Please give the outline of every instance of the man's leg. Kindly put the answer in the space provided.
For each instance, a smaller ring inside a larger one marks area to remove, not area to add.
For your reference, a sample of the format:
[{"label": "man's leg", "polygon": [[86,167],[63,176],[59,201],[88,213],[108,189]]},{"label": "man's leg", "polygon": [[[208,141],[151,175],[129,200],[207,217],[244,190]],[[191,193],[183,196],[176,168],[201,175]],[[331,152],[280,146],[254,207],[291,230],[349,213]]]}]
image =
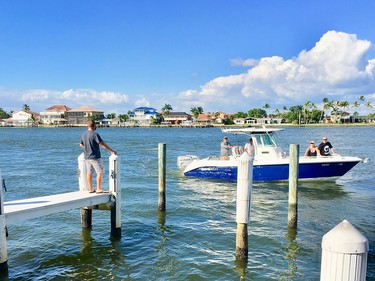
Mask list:
[{"label": "man's leg", "polygon": [[92,193],[96,191],[93,189],[93,185],[92,176],[94,172],[94,168],[90,160],[86,160],[86,168],[87,172],[86,176],[87,182],[89,188],[89,192]]},{"label": "man's leg", "polygon": [[87,182],[89,189],[90,192],[93,192],[94,191],[93,186],[92,177],[92,173],[90,172],[91,173],[87,173]]},{"label": "man's leg", "polygon": [[97,184],[96,189],[96,191],[101,191],[102,189],[102,185],[103,173],[98,173],[96,179]]}]

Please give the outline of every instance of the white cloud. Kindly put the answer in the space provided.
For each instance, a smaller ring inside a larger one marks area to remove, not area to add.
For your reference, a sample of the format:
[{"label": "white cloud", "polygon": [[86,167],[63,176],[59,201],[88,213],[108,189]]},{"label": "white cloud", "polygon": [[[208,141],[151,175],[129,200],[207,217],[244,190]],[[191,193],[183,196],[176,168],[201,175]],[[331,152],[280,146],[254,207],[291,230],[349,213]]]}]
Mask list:
[{"label": "white cloud", "polygon": [[[41,89],[28,90],[20,92],[1,89],[0,92],[0,98],[3,97],[8,96],[8,100],[9,104],[13,104],[13,109],[5,102],[4,110],[8,111],[12,110],[16,111],[22,108],[23,104],[28,104],[32,110],[38,112],[43,111],[47,108],[55,104],[63,104],[72,108],[73,108],[83,105],[88,105],[100,109],[104,111],[121,113],[125,112],[125,109],[129,107],[129,97],[125,94],[116,92],[102,91],[98,91],[91,89],[71,89],[60,92],[56,91]],[[18,104],[18,108],[14,108],[14,104]]]},{"label": "white cloud", "polygon": [[139,99],[134,102],[134,104],[136,108],[139,107],[150,107],[150,101],[147,99],[143,97]]},{"label": "white cloud", "polygon": [[205,111],[223,110],[229,112],[243,111],[256,107],[263,107],[266,102],[273,108],[285,106],[297,105],[309,100],[316,103],[321,102],[323,98],[335,95],[337,100],[342,99],[350,99],[357,100],[359,96],[372,93],[375,85],[374,79],[375,65],[375,59],[368,60],[366,56],[371,46],[370,41],[357,39],[356,35],[333,31],[325,33],[311,50],[303,50],[297,57],[286,60],[280,56],[266,57],[257,60],[249,59],[245,60],[235,59],[230,62],[234,65],[251,66],[246,73],[215,78],[201,87],[200,91],[189,90],[179,94],[177,100],[185,103],[203,107]]},{"label": "white cloud", "polygon": [[258,62],[258,60],[254,59],[247,59],[235,58],[230,60],[230,64],[234,66],[245,66],[243,67],[255,66]]}]

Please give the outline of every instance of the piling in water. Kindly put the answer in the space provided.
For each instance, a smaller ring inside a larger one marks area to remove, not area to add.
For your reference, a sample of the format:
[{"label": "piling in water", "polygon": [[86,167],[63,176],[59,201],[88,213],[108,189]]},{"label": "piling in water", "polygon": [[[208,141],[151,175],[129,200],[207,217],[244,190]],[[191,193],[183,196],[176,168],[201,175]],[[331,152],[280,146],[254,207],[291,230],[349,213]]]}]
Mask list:
[{"label": "piling in water", "polygon": [[81,224],[83,228],[91,228],[92,226],[92,209],[85,208],[81,208]]},{"label": "piling in water", "polygon": [[247,226],[249,221],[250,216],[251,202],[252,182],[253,176],[253,158],[247,158],[246,153],[245,156],[240,158],[238,161],[237,186],[236,218],[237,227],[236,236],[236,260],[248,260],[248,230]]},{"label": "piling in water", "polygon": [[158,189],[159,193],[158,200],[158,210],[161,211],[165,211],[166,209],[166,193],[165,188],[166,179],[165,181],[166,175],[166,144],[164,143],[159,143],[158,148],[158,174],[159,172]]},{"label": "piling in water", "polygon": [[[7,275],[8,271],[8,258],[7,253],[6,232],[6,225],[4,209],[4,197],[3,193],[4,191],[2,185],[0,187],[0,276],[5,275]],[[2,183],[2,175],[0,170],[0,183]]]},{"label": "piling in water", "polygon": [[120,157],[114,154],[109,157],[109,169],[110,173],[109,180],[109,189],[114,197],[114,201],[111,205],[111,235],[116,238],[121,238],[121,229],[122,225],[121,218],[121,190]]},{"label": "piling in water", "polygon": [[298,185],[299,163],[299,145],[295,144],[290,144],[289,169],[289,187],[288,210],[288,228],[297,228],[298,212]]}]

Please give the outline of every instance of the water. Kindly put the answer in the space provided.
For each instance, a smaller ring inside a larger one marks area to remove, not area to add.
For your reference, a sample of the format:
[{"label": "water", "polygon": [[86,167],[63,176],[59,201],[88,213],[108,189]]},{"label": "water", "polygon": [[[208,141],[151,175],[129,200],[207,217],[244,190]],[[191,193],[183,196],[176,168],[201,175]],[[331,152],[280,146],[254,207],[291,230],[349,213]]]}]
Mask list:
[{"label": "water", "polygon": [[[249,227],[249,262],[245,264],[235,263],[235,215],[236,183],[184,178],[176,168],[176,159],[178,155],[195,154],[203,157],[218,154],[222,134],[220,129],[134,128],[99,128],[98,131],[109,146],[116,150],[121,158],[122,194],[122,239],[118,241],[110,239],[110,223],[108,211],[93,210],[93,228],[89,231],[81,229],[79,209],[52,215],[9,226],[8,249],[9,280],[320,280],[321,237],[345,218],[369,239],[370,245],[367,280],[375,280],[375,185],[374,162],[360,163],[347,174],[335,182],[301,182],[299,192],[299,213],[297,233],[287,232],[287,215],[288,183],[263,183],[254,185],[252,196],[252,206]],[[77,158],[82,151],[79,145],[79,138],[84,128],[0,128],[0,168],[8,190],[5,194],[5,201],[74,191],[78,190],[77,167]],[[373,143],[375,132],[374,127],[289,128],[279,133],[279,140],[284,149],[288,151],[290,143],[300,144],[301,155],[312,138],[318,144],[323,135],[327,136],[338,154],[372,158],[375,162],[375,147]],[[158,215],[158,143],[167,143],[167,211],[165,216]],[[232,144],[244,145],[247,139],[243,136],[228,135]],[[107,169],[109,152],[101,150]],[[103,184],[107,190],[108,172]]]}]

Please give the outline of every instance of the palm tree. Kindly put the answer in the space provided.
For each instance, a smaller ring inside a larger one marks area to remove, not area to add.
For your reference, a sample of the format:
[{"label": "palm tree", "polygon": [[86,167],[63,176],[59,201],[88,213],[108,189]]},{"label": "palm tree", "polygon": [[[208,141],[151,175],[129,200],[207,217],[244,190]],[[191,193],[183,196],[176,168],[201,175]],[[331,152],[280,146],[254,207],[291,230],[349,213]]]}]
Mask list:
[{"label": "palm tree", "polygon": [[[340,101],[339,103],[338,101],[338,106],[344,109],[349,107],[349,103],[346,101]],[[345,123],[345,120],[344,121]]]},{"label": "palm tree", "polygon": [[200,113],[201,115],[203,112],[203,108],[201,107],[193,107],[192,109],[191,107],[191,111],[195,119],[197,119]]},{"label": "palm tree", "polygon": [[303,108],[304,123],[306,124],[309,123],[309,119],[308,114],[309,116],[309,110],[311,106],[311,103],[312,102],[308,101],[304,103]]},{"label": "palm tree", "polygon": [[30,109],[30,107],[26,104],[24,104],[22,108],[22,110],[27,111],[31,110]]},{"label": "palm tree", "polygon": [[324,114],[324,110],[325,110],[329,108],[327,105],[329,102],[328,98],[324,97],[326,98],[323,98],[322,103],[323,101],[323,107],[321,117],[321,122],[323,119]]},{"label": "palm tree", "polygon": [[[267,109],[271,108],[270,107],[270,106],[267,102],[263,107],[266,111],[267,112]],[[266,117],[269,115],[267,113]]]},{"label": "palm tree", "polygon": [[162,109],[163,115],[169,115],[169,114],[173,109],[171,105],[169,104],[165,104],[163,108]]},{"label": "palm tree", "polygon": [[[369,108],[367,109],[372,108],[373,108],[373,107],[370,101],[368,102],[367,102],[365,106],[367,107],[365,108]],[[370,114],[368,114],[367,119],[369,119]]]},{"label": "palm tree", "polygon": [[358,108],[360,105],[358,101],[355,101],[352,106],[354,108]]}]

